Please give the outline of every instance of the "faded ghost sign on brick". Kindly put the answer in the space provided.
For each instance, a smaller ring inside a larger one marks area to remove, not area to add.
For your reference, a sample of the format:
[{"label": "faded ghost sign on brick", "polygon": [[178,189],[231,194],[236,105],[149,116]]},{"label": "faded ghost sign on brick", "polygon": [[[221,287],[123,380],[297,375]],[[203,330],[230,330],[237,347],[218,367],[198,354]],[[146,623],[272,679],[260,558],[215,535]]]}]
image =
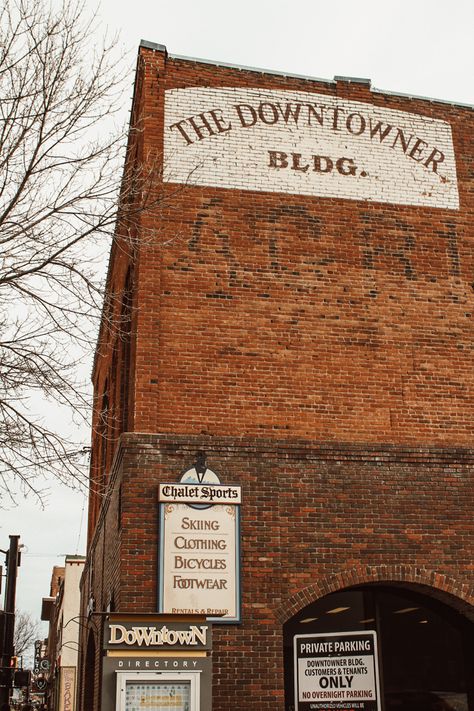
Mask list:
[{"label": "faded ghost sign on brick", "polygon": [[313,93],[239,88],[197,88],[167,90],[165,106],[165,181],[226,188],[367,200],[398,204],[431,206],[441,208],[460,209],[451,128],[447,122],[418,115]]}]

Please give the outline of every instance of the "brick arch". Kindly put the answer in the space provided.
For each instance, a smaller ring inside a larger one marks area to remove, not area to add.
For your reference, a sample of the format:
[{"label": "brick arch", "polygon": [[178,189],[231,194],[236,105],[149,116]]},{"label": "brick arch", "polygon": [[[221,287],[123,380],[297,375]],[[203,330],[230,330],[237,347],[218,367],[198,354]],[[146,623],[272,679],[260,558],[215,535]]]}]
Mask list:
[{"label": "brick arch", "polygon": [[414,565],[395,565],[388,565],[352,567],[324,577],[296,593],[281,604],[275,612],[277,618],[282,624],[306,606],[331,593],[355,586],[379,583],[401,585],[407,589],[411,589],[435,598],[456,609],[474,622],[474,586],[457,580],[446,573]]}]

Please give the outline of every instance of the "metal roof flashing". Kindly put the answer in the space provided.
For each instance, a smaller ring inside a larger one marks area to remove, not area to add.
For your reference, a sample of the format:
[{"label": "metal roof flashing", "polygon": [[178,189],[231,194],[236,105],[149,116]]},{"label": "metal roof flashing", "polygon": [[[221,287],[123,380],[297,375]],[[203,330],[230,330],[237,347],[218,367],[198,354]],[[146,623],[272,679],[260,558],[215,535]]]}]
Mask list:
[{"label": "metal roof flashing", "polygon": [[139,47],[141,47],[155,51],[159,51],[163,52],[167,55],[167,50],[165,45],[160,44],[152,42],[147,40],[141,39],[139,45]]},{"label": "metal roof flashing", "polygon": [[369,87],[371,86],[371,79],[367,78],[363,78],[346,76],[342,76],[336,75],[338,76],[334,76],[334,81],[338,82],[363,84]]},{"label": "metal roof flashing", "polygon": [[165,45],[155,43],[141,39],[140,46],[151,50],[164,52],[169,60],[185,61],[250,72],[298,79],[306,81],[316,82],[334,86],[338,82],[342,82],[363,84],[370,87],[371,92],[384,95],[445,104],[468,109],[474,109],[474,104],[470,104],[420,95],[385,90],[373,87],[370,79],[357,77],[343,76],[338,75],[331,79],[324,78],[300,74],[236,64],[213,60],[168,53]]}]

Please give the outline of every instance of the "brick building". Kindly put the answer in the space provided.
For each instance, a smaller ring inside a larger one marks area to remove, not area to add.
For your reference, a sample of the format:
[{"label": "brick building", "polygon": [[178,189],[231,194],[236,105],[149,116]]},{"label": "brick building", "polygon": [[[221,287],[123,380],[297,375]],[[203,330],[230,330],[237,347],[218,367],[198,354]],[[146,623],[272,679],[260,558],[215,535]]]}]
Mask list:
[{"label": "brick building", "polygon": [[83,556],[67,555],[64,566],[54,566],[51,579],[50,596],[42,599],[41,620],[49,622],[47,645],[47,657],[50,664],[46,670],[40,668],[37,676],[46,678],[48,684],[46,690],[46,705],[49,711],[75,711],[76,707],[75,691],[77,676],[78,646],[80,623],[80,595],[79,584],[85,561]]},{"label": "brick building", "polygon": [[[93,374],[95,392],[88,553],[82,584],[83,613],[81,711],[104,710],[105,613],[134,616],[173,612],[164,600],[163,519],[159,523],[158,486],[178,481],[182,472],[215,472],[223,484],[241,488],[239,613],[233,621],[220,618],[212,628],[212,710],[364,709],[473,710],[472,664],[474,601],[473,570],[472,476],[474,253],[473,113],[470,107],[373,90],[368,80],[337,77],[331,82],[171,56],[163,46],[142,42],[139,52],[120,219],[109,265],[106,302]],[[334,651],[342,639],[367,653],[363,675],[352,674],[358,659]],[[196,710],[200,703],[182,698],[172,707]],[[317,669],[343,669],[342,681]],[[136,708],[124,695],[117,708]],[[169,708],[155,699],[146,708]]]}]

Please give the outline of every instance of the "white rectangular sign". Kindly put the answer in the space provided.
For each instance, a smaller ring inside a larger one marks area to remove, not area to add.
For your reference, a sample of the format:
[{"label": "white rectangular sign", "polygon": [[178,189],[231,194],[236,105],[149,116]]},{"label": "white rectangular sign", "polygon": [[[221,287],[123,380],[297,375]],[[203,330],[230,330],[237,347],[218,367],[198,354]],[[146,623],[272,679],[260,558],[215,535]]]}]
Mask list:
[{"label": "white rectangular sign", "polygon": [[376,633],[372,631],[298,635],[294,639],[295,671],[295,710],[300,711],[349,711],[355,708],[361,711],[380,711],[381,706],[378,671]]},{"label": "white rectangular sign", "polygon": [[226,87],[222,88],[194,87],[166,91],[164,138],[164,182],[268,192],[276,192],[453,209],[459,209],[459,197],[451,126],[447,122],[426,116],[311,92]]},{"label": "white rectangular sign", "polygon": [[159,612],[169,614],[195,614],[204,615],[216,622],[237,622],[240,618],[239,514],[237,506],[220,504],[203,507],[174,503],[162,503],[160,507],[160,565]]}]

